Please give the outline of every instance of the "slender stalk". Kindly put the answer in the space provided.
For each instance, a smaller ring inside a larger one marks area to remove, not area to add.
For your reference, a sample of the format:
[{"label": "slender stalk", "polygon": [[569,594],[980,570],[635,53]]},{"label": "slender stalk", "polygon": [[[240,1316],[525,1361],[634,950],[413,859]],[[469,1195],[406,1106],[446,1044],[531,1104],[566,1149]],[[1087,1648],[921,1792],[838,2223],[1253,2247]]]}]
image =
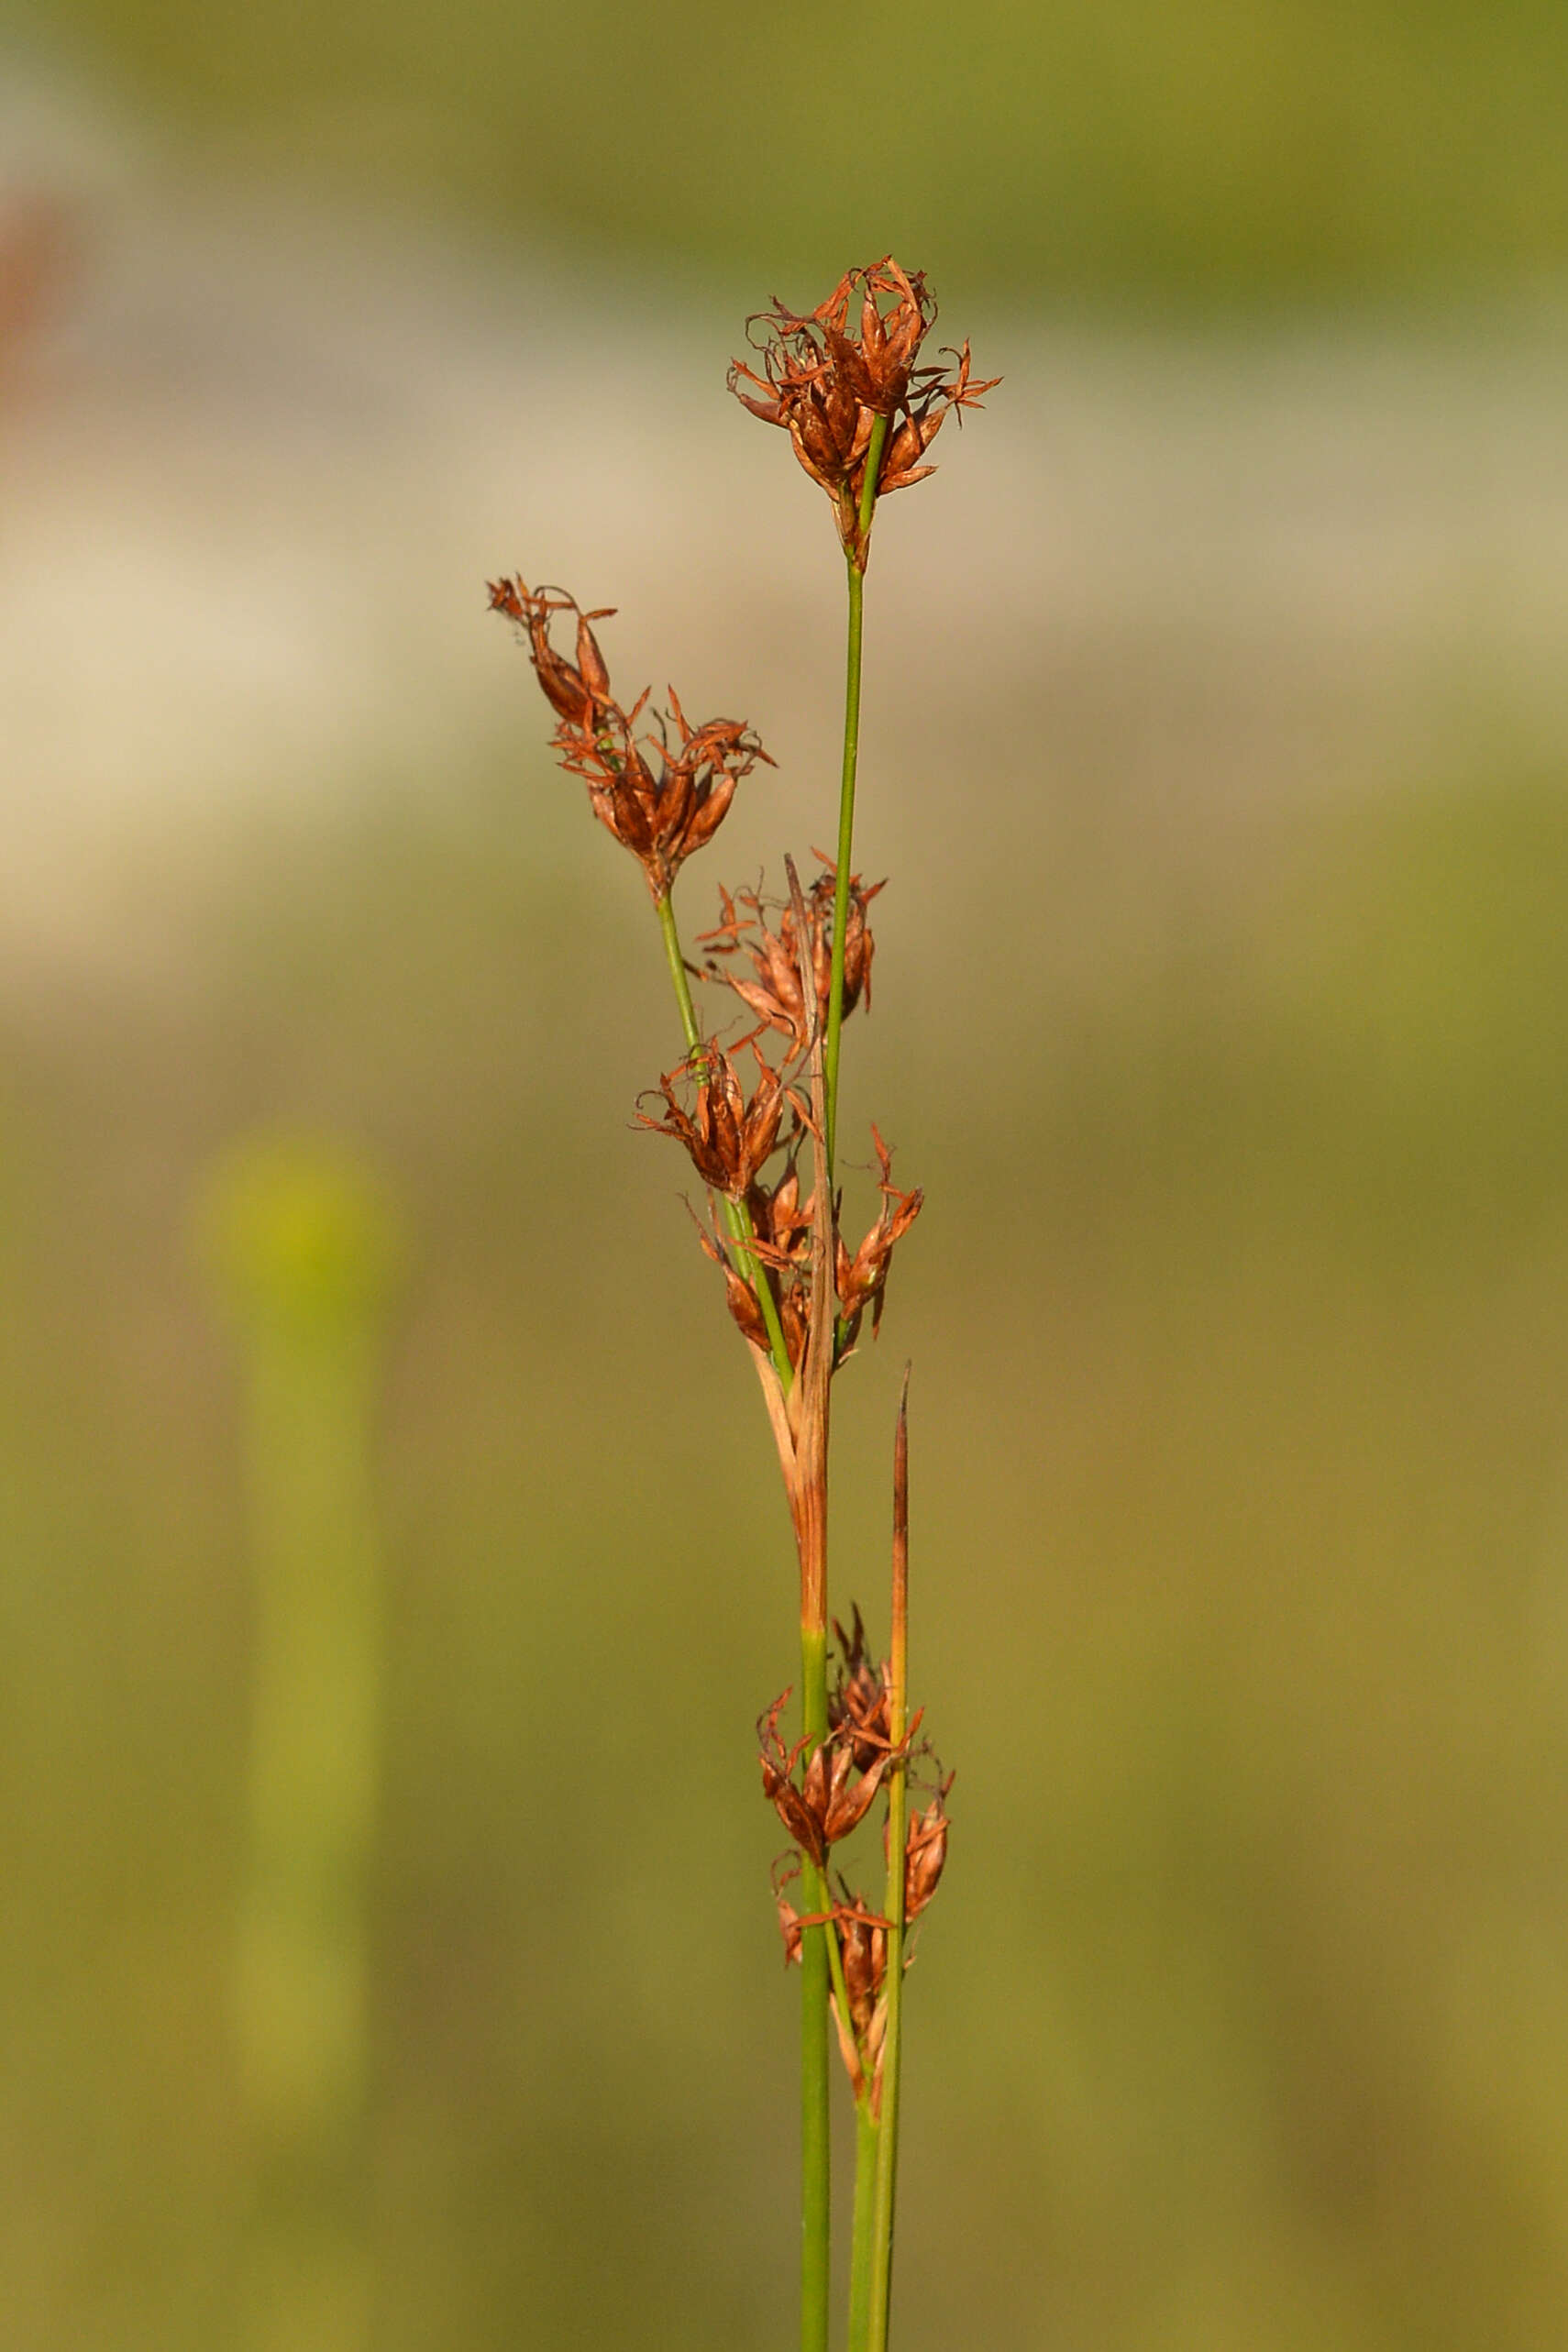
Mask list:
[{"label": "slender stalk", "polygon": [[[749,1246],[756,1235],[745,1205],[724,1198],[724,1217],[743,1268],[752,1284],[767,1331],[771,1355],[781,1386],[787,1394],[793,1375],[773,1289],[754,1250]],[[701,1056],[701,1040],[673,911],[671,892],[668,891],[656,902],[666,955],[677,999],[689,1054]]]},{"label": "slender stalk", "polygon": [[856,2147],[847,2352],[867,2352],[870,2315],[875,2196],[880,2135],[878,2120],[873,2109],[869,2084],[856,2101]]},{"label": "slender stalk", "polygon": [[847,553],[848,622],[847,626],[845,705],[832,947],[831,985],[824,1049],[826,1096],[826,1144],[830,1176],[834,1165],[845,969],[857,764],[861,690],[865,568],[879,471],[889,419],[880,414],[874,420],[867,458],[858,517],[858,550]]},{"label": "slender stalk", "polygon": [[891,1650],[889,1686],[889,1735],[894,1750],[888,1779],[888,1874],[884,1913],[889,1921],[886,1985],[887,2018],[881,2065],[879,2126],[873,2218],[874,2248],[867,2352],[887,2352],[891,2288],[901,2057],[901,1994],[904,1962],[907,1813],[907,1759],[900,1753],[907,1730],[908,1659],[908,1371],[906,1367],[895,1437],[892,1566]]},{"label": "slender stalk", "polygon": [[[831,1975],[837,1962],[840,1999],[848,2014],[835,1936],[831,1923],[806,1929],[801,1944],[801,2341],[802,2352],[827,2352],[831,2255],[831,2071],[833,2037],[829,1997]],[[803,1605],[801,1624],[802,1728],[811,1753],[827,1736],[825,1625],[813,1607]],[[803,1870],[803,1891],[812,1910],[829,1912],[832,1898],[825,1872],[808,1860]]]},{"label": "slender stalk", "polygon": [[689,1053],[695,1055],[701,1052],[701,1040],[673,909],[671,893],[667,890],[656,903],[668,967],[677,999]]},{"label": "slender stalk", "polygon": [[[789,1401],[796,1430],[789,1485],[800,1564],[803,1733],[812,1751],[826,1739],[828,1728],[826,1667],[828,1480],[830,1400],[834,1344],[833,1303],[834,1215],[825,1145],[825,1081],[822,1027],[813,1018],[811,1054],[813,1189],[812,1269],[808,1340],[796,1391]],[[802,1947],[801,2072],[802,2105],[802,2352],[827,2352],[831,2242],[830,2075],[833,2039],[828,2000],[830,1972],[835,1974],[844,2015],[849,2018],[840,1955],[831,1920],[804,1933]],[[804,900],[793,860],[785,858],[799,945],[803,1000],[815,1011],[816,997]],[[809,1863],[805,1874],[820,1912],[831,1909],[826,1870]]]},{"label": "slender stalk", "polygon": [[[831,2273],[831,2208],[829,1953],[832,1927],[808,1928],[802,1938],[801,2085],[801,2352],[828,2352]],[[826,1736],[825,1633],[815,1626],[801,1623],[803,1729],[814,1745]],[[813,1908],[825,1911],[829,1907],[825,1874],[808,1861],[803,1873],[803,1891]]]},{"label": "slender stalk", "polygon": [[[865,556],[889,420],[879,415],[874,422],[863,482],[856,550],[848,559],[848,624],[845,721],[829,1004],[825,1033],[817,1035],[813,1077],[822,1129],[817,1176],[816,1286],[813,1328],[826,1348],[832,1311],[826,1273],[834,1238],[832,1187],[861,694]],[[802,1944],[801,2069],[802,2122],[802,2352],[827,2352],[831,2256],[829,1960],[838,1960],[832,1924],[806,1933]],[[827,1404],[825,1381],[816,1428],[805,1430],[803,1452],[821,1448],[812,1472],[801,1478],[798,1497],[815,1493],[818,1525],[812,1532],[798,1521],[802,1569],[802,1729],[813,1746],[826,1737],[826,1602]],[[799,883],[791,869],[790,878],[801,939],[807,937]],[[819,1907],[827,1910],[831,1901],[825,1872],[817,1872]],[[801,973],[806,1002],[812,1002],[814,986],[808,968]]]}]

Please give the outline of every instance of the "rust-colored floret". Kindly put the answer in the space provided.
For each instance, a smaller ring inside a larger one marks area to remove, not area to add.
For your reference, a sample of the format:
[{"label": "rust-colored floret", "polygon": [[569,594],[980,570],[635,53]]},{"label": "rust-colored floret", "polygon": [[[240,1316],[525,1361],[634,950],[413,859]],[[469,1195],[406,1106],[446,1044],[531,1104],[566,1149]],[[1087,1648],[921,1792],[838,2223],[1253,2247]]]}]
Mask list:
[{"label": "rust-colored floret", "polygon": [[790,1361],[797,1368],[804,1358],[811,1325],[812,1234],[815,1210],[814,1196],[801,1202],[797,1167],[792,1157],[774,1186],[756,1182],[747,1199],[755,1237],[754,1253],[772,1279]]},{"label": "rust-colored floret", "polygon": [[905,1921],[911,1924],[928,1905],[936,1891],[945,1863],[948,1825],[944,1804],[955,1776],[949,1772],[938,1784],[928,1806],[910,1816],[905,1849]]},{"label": "rust-colored floret", "polygon": [[[707,949],[706,975],[730,987],[765,1028],[785,1038],[792,1054],[805,1054],[811,1043],[811,1023],[803,989],[802,961],[793,909],[771,905],[756,891],[730,892],[721,887],[721,922],[713,930],[699,935],[699,944]],[[842,1014],[846,1018],[862,1000],[869,1009],[871,968],[876,946],[866,911],[886,883],[864,884],[859,875],[849,878]],[[836,868],[824,857],[824,868],[804,898],[819,1021],[826,1027],[832,977],[832,939]],[[734,969],[724,960],[744,955],[750,966],[749,976]]]},{"label": "rust-colored floret", "polygon": [[886,1977],[886,1922],[868,1913],[845,1889],[846,1900],[835,1906],[834,1917],[839,1939],[852,2025],[863,2047],[872,2035],[878,2006]]},{"label": "rust-colored floret", "polygon": [[[711,1076],[699,1078],[695,1111],[689,1114],[673,1093],[676,1079],[697,1065],[697,1056],[659,1081],[667,1110],[663,1120],[638,1113],[642,1124],[683,1143],[704,1182],[732,1199],[745,1198],[753,1231],[745,1248],[772,1286],[790,1364],[801,1365],[810,1339],[814,1195],[802,1203],[794,1154],[800,1147],[803,1107],[785,1076],[769,1071],[753,1037],[746,1041],[758,1062],[759,1084],[748,1103],[732,1062],[713,1045],[701,1049]],[[835,1243],[834,1286],[838,1299],[834,1369],[855,1347],[868,1307],[875,1335],[880,1321],[894,1250],[921,1211],[923,1191],[901,1192],[890,1181],[890,1154],[875,1125],[872,1132],[880,1168],[881,1210],[853,1255],[840,1238]],[[737,1267],[718,1227],[708,1232],[699,1226],[700,1245],[725,1274],[727,1302],[733,1320],[756,1348],[767,1353],[767,1327],[752,1282]],[[765,1161],[780,1147],[791,1154],[782,1175],[770,1186],[761,1179]],[[780,1105],[788,1103],[797,1122],[793,1134],[781,1132]]]},{"label": "rust-colored floret", "polygon": [[817,1922],[802,1916],[789,1898],[786,1889],[800,1879],[801,1867],[798,1851],[790,1850],[775,1861],[771,1874],[778,1919],[784,1946],[786,1967],[801,1963],[805,1926]]},{"label": "rust-colored floret", "polygon": [[[745,1256],[766,1271],[763,1278],[770,1282],[791,1367],[800,1367],[810,1333],[811,1240],[815,1200],[801,1201],[798,1171],[791,1157],[780,1177],[770,1187],[756,1178],[745,1197],[752,1229],[745,1243]],[[734,1235],[726,1237],[715,1217],[710,1230],[698,1225],[699,1245],[724,1273],[728,1309],[741,1331],[765,1357],[770,1351],[770,1334],[754,1286],[734,1263]],[[667,1122],[652,1122],[659,1132],[669,1132]]]},{"label": "rust-colored floret", "polygon": [[794,313],[778,301],[749,323],[761,368],[738,359],[731,365],[729,387],[754,414],[788,431],[800,463],[834,502],[842,543],[862,570],[868,552],[860,520],[873,428],[878,416],[888,421],[873,494],[883,495],[921,480],[934,469],[920,462],[950,412],[977,405],[981,395],[1001,380],[973,380],[968,344],[943,355],[954,364],[917,364],[937,311],[922,272],[908,273],[889,255],[871,266],[849,271],[823,304],[808,314]]},{"label": "rust-colored floret", "polygon": [[[568,594],[546,588],[531,591],[520,577],[489,583],[490,609],[501,612],[525,632],[540,687],[563,723],[591,734],[596,729],[598,714],[614,710],[607,668],[591,624],[595,621],[613,616],[615,608],[602,608],[585,613]],[[553,616],[561,611],[577,613],[576,665],[555,651],[549,635]]]},{"label": "rust-colored floret", "polygon": [[[744,1199],[777,1143],[787,1098],[785,1080],[756,1054],[757,1078],[749,1099],[733,1058],[715,1043],[708,1043],[660,1078],[657,1086],[667,1109],[663,1120],[638,1111],[639,1123],[654,1132],[672,1136],[683,1144],[703,1183],[737,1202]],[[689,1113],[676,1092],[676,1082],[684,1077],[695,1082],[694,1108]]]},{"label": "rust-colored floret", "polygon": [[891,1745],[886,1674],[870,1662],[861,1612],[856,1604],[850,1634],[835,1618],[834,1628],[840,1656],[835,1684],[829,1695],[829,1727],[847,1739],[857,1766],[866,1770],[878,1753],[887,1754]]},{"label": "rust-colored floret", "polygon": [[[786,1691],[757,1723],[763,1790],[798,1849],[820,1867],[825,1863],[829,1847],[849,1835],[870,1808],[887,1765],[887,1755],[878,1755],[867,1770],[857,1772],[849,1742],[834,1739],[813,1745],[804,1739],[787,1750],[777,1725],[789,1695]],[[809,1746],[812,1749],[798,1783],[793,1776],[801,1757]]]},{"label": "rust-colored floret", "polygon": [[[840,1873],[838,1896],[826,1918],[838,1946],[848,2013],[845,2016],[834,1993],[833,2004],[841,2053],[856,2098],[870,2088],[874,2113],[879,2108],[888,2018],[887,1981],[889,1921],[868,1907]],[[929,1805],[910,1819],[905,1848],[905,1927],[912,1926],[934,1895],[945,1858],[947,1829],[944,1802],[954,1778],[950,1773],[938,1782]],[[800,1959],[804,1929],[820,1923],[820,1915],[801,1916],[787,1900],[782,1890],[800,1871],[797,1860],[775,1865],[773,1883],[787,1963]],[[907,1971],[913,1955],[906,1949],[903,1965]]]},{"label": "rust-colored floret", "polygon": [[771,1338],[753,1285],[738,1272],[717,1232],[705,1230],[699,1222],[698,1236],[701,1248],[723,1273],[729,1313],[745,1337],[766,1357],[770,1353]]},{"label": "rust-colored floret", "polygon": [[[529,590],[520,576],[490,583],[490,603],[521,629],[542,690],[558,719],[553,745],[565,768],[585,779],[594,812],[616,839],[640,860],[656,903],[667,895],[682,863],[717,832],[740,782],[758,762],[773,763],[745,723],[720,718],[692,727],[671,688],[668,713],[653,713],[653,731],[637,734],[637,723],[649,701],[646,690],[628,712],[612,695],[608,669],[591,624],[611,616],[613,607],[585,613],[569,594],[551,589]],[[577,615],[575,663],[557,650],[550,636],[554,617],[563,612]]]},{"label": "rust-colored floret", "polygon": [[871,1306],[874,1337],[878,1328],[885,1300],[886,1286],[895,1245],[911,1228],[923,1203],[923,1191],[900,1192],[890,1181],[891,1155],[875,1125],[872,1133],[880,1170],[881,1211],[852,1258],[841,1238],[838,1242],[835,1281],[844,1329],[841,1354],[855,1343],[867,1306]]}]

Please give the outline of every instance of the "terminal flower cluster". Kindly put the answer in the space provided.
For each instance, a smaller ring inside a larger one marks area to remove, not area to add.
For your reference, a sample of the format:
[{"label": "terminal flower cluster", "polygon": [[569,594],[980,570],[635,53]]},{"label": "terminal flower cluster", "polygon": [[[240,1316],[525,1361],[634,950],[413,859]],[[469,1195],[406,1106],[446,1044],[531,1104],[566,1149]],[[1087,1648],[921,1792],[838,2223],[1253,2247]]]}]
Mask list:
[{"label": "terminal flower cluster", "polygon": [[[868,548],[867,507],[876,498],[922,480],[935,469],[921,461],[951,412],[976,407],[1000,379],[974,380],[968,342],[942,355],[951,365],[917,362],[937,313],[922,272],[906,273],[889,256],[870,266],[848,271],[823,303],[809,313],[794,313],[778,301],[748,322],[748,335],[761,365],[733,361],[729,386],[752,414],[788,431],[799,462],[833,501],[844,548],[863,570]],[[866,480],[874,446],[878,453],[875,480]]]}]

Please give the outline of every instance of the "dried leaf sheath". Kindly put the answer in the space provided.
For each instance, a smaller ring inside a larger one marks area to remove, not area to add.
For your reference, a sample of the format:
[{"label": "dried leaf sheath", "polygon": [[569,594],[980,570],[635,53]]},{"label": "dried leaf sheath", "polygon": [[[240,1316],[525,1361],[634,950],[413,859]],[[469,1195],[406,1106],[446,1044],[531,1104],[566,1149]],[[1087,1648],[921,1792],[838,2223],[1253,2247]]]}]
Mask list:
[{"label": "dried leaf sheath", "polygon": [[803,995],[809,999],[812,1121],[809,1131],[813,1176],[809,1321],[803,1361],[785,1405],[792,1444],[790,1461],[780,1455],[801,1564],[801,1622],[825,1636],[827,1615],[826,1567],[829,1392],[834,1367],[833,1271],[836,1236],[824,1142],[825,1111],[822,1029],[810,956],[809,933],[798,875],[791,860],[786,859],[801,955]]}]

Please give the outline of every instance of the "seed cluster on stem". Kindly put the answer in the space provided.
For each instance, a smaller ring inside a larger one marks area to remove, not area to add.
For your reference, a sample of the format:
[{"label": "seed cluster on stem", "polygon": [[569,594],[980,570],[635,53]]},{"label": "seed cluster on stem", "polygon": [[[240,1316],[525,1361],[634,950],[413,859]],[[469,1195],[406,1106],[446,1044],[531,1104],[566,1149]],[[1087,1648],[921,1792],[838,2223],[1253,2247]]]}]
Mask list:
[{"label": "seed cluster on stem", "polygon": [[[671,688],[667,711],[617,701],[593,624],[611,614],[514,576],[491,584],[491,605],[515,624],[557,723],[553,742],[563,766],[585,780],[594,814],[643,867],[680,1015],[683,1055],[643,1098],[639,1123],[681,1145],[708,1197],[701,1245],[723,1273],[727,1309],[747,1343],[775,1441],[798,1553],[801,1662],[799,1737],[786,1741],[783,1693],[758,1722],[763,1791],[790,1841],[772,1875],[786,1960],[801,1966],[801,2352],[827,2352],[829,2330],[831,2049],[838,2048],[856,2107],[856,2173],[850,2273],[849,2352],[884,2352],[888,2343],[904,1971],[910,1929],[933,1897],[946,1856],[948,1775],[925,1766],[922,1806],[911,1812],[911,1773],[928,1757],[907,1695],[908,1374],[899,1411],[895,1459],[890,1659],[874,1665],[858,1607],[849,1633],[828,1614],[828,1544],[831,1384],[854,1352],[867,1316],[878,1331],[894,1252],[919,1215],[923,1195],[894,1185],[889,1150],[873,1125],[878,1201],[872,1223],[853,1249],[844,1237],[835,1173],[842,1026],[870,1001],[875,944],[867,911],[884,883],[867,884],[853,867],[866,577],[878,499],[931,474],[925,454],[949,414],[975,407],[992,382],[973,378],[968,346],[921,359],[936,312],[923,278],[888,258],[848,273],[816,310],[796,314],[778,303],[751,322],[753,361],[733,363],[730,387],[755,415],[786,431],[802,468],[829,496],[846,568],[848,608],[845,728],[835,856],[806,889],[786,857],[787,895],[721,891],[718,923],[696,938],[701,963],[684,955],[672,899],[680,867],[719,830],[739,784],[769,756],[747,723],[723,717],[691,725]],[[886,1883],[874,1907],[835,1866],[834,1851],[881,1804],[885,1813]],[[727,1036],[700,1021],[691,980],[725,989],[751,1025]],[[569,655],[555,643],[561,616],[575,625]],[[829,1687],[829,1622],[839,1659]]]}]

